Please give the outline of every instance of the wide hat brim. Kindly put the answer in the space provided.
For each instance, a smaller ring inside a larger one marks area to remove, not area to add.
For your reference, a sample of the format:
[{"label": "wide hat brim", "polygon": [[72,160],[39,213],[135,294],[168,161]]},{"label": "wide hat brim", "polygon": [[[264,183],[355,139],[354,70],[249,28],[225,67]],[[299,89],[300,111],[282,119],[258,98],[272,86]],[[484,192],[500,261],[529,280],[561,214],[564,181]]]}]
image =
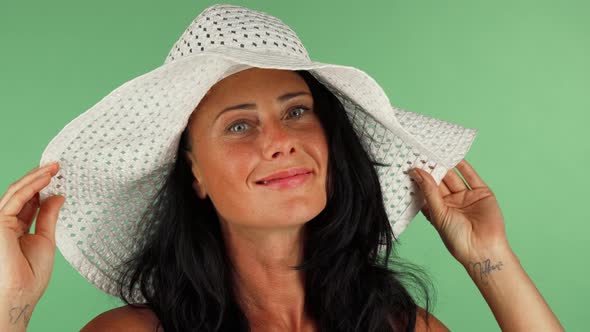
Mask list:
[{"label": "wide hat brim", "polygon": [[[228,47],[219,48],[188,56],[166,64],[122,84],[89,109],[68,123],[51,141],[42,154],[40,165],[56,160],[60,162],[60,169],[49,185],[40,191],[41,200],[58,193],[66,197],[56,227],[56,244],[67,261],[89,281],[108,294],[118,296],[116,285],[118,264],[139,248],[141,236],[134,231],[137,222],[171,170],[175,160],[180,137],[192,112],[212,85],[233,73],[252,67],[292,70],[307,70],[339,98],[365,147],[377,161],[392,165],[377,168],[382,188],[385,206],[395,237],[399,236],[425,203],[424,198],[406,173],[409,168],[418,167],[430,173],[437,182],[466,155],[479,130],[394,107],[378,83],[365,72],[354,67],[310,61],[273,54],[265,54]],[[137,293],[134,297],[139,303],[143,298]]]}]

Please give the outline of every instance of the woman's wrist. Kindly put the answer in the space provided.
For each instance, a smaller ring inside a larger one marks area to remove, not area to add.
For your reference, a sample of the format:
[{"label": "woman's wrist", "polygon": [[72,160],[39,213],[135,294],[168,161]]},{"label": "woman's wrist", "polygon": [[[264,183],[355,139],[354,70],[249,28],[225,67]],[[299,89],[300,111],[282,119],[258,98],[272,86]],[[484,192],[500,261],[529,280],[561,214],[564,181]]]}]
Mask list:
[{"label": "woman's wrist", "polygon": [[520,261],[509,245],[506,243],[475,253],[472,257],[466,261],[461,263],[464,267],[469,275],[477,285],[487,285],[493,275],[499,274],[506,270],[507,264],[511,266],[516,265],[520,266]]},{"label": "woman's wrist", "polygon": [[37,300],[30,296],[25,291],[9,290],[5,291],[0,291],[0,330],[10,332],[25,332],[37,302]]},{"label": "woman's wrist", "polygon": [[469,275],[477,286],[494,315],[501,329],[505,331],[563,331],[561,324],[545,301],[524,269],[519,259],[509,246],[505,245],[481,252],[463,264]]}]

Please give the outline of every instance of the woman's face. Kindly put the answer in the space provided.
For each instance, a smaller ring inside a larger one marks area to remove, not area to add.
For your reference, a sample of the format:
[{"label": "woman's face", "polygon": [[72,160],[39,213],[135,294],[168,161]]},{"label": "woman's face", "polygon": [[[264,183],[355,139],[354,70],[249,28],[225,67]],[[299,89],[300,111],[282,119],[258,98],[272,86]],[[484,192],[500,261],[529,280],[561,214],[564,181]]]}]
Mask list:
[{"label": "woman's face", "polygon": [[[309,88],[301,76],[292,71],[273,69],[250,68],[224,78],[212,87],[193,113],[188,123],[192,148],[188,156],[192,164],[192,172],[196,179],[193,186],[201,199],[209,196],[215,207],[221,222],[235,226],[267,228],[301,225],[318,215],[326,206],[326,183],[328,156],[327,140],[319,119],[313,110],[314,102]],[[256,183],[261,179],[280,171],[297,167],[305,168],[311,172],[302,183],[295,186],[283,186],[271,183],[267,185]]]}]

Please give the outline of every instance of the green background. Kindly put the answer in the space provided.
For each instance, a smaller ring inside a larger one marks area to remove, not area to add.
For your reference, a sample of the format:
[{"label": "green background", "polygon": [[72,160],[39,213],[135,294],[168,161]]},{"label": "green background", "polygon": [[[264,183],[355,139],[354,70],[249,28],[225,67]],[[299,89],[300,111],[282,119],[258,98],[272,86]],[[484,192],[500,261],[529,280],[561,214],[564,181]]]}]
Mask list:
[{"label": "green background", "polygon": [[[509,242],[533,281],[568,332],[585,330],[587,322],[586,300],[590,297],[588,278],[590,214],[587,201],[589,184],[590,138],[588,131],[590,100],[590,3],[582,1],[344,1],[340,0],[256,1],[223,1],[249,7],[276,15],[296,31],[314,60],[357,66],[379,81],[395,106],[481,130],[466,158],[497,195],[504,216]],[[162,64],[170,48],[194,17],[214,1],[112,0],[93,1],[67,0],[45,1],[0,1],[0,149],[2,156],[0,186],[2,195],[7,187],[37,165],[43,149],[64,125],[123,83]],[[448,252],[434,229],[420,213],[400,237],[399,255],[423,267],[434,281],[437,292],[434,314],[453,331],[499,331],[494,316],[461,265]],[[34,311],[28,331],[77,331],[99,313],[121,305],[120,301],[101,292],[77,273],[57,250],[54,272],[48,288]]]}]

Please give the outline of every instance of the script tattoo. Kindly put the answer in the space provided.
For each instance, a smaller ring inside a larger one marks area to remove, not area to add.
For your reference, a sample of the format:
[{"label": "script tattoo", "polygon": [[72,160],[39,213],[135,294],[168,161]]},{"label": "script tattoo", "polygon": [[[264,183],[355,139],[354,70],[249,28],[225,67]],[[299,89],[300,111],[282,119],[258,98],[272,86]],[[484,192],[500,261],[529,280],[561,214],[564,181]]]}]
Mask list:
[{"label": "script tattoo", "polygon": [[21,307],[15,307],[11,308],[9,312],[10,318],[10,323],[14,325],[18,324],[21,320],[26,328],[27,326],[31,316],[30,312],[30,304],[27,304]]},{"label": "script tattoo", "polygon": [[473,274],[475,279],[477,279],[479,275],[479,279],[484,285],[488,284],[488,277],[491,272],[495,270],[502,270],[503,263],[500,261],[493,265],[491,263],[490,258],[480,262],[469,262],[468,265],[469,269]]}]

